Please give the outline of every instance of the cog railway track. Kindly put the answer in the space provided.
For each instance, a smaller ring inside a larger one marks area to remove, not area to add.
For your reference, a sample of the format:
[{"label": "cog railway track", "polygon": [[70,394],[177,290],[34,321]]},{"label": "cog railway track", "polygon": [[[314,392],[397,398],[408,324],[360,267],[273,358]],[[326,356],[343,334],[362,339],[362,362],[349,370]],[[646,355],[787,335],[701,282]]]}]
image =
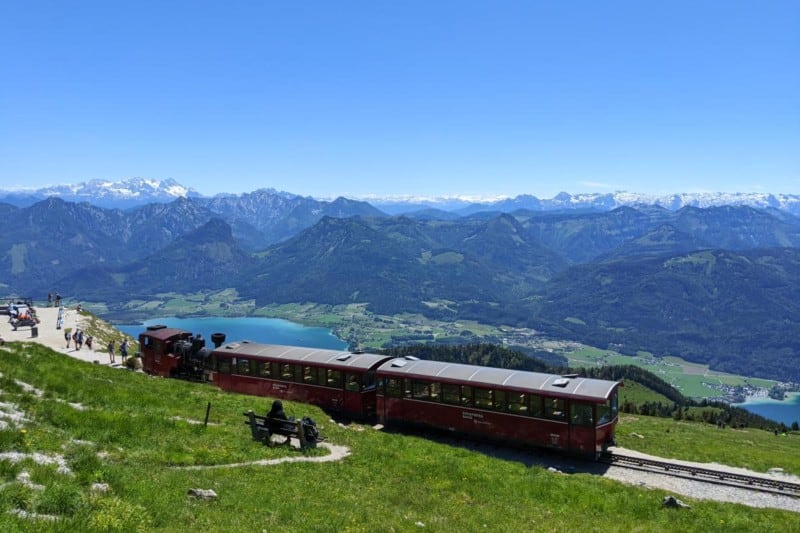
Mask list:
[{"label": "cog railway track", "polygon": [[706,468],[674,462],[650,459],[616,453],[605,453],[600,457],[599,462],[615,466],[648,472],[738,488],[796,498],[800,498],[800,483],[771,478],[734,473],[718,469]]}]

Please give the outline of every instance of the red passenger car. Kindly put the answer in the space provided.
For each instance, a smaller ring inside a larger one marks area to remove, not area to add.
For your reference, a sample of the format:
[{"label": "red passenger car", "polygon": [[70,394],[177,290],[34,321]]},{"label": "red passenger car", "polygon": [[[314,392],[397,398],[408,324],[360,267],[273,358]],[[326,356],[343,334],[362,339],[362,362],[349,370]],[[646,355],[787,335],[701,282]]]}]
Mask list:
[{"label": "red passenger car", "polygon": [[408,425],[432,428],[509,444],[555,448],[579,454],[596,456],[614,441],[614,431],[618,416],[617,390],[619,382],[423,360],[397,358],[383,363],[377,370],[378,381],[377,412],[380,421],[388,425]]},{"label": "red passenger car", "polygon": [[283,398],[312,404],[351,417],[367,419],[375,416],[376,402],[376,388],[375,369],[390,357],[371,354],[324,349],[262,344],[243,341],[221,345],[212,352],[213,382],[224,390],[256,395]]}]

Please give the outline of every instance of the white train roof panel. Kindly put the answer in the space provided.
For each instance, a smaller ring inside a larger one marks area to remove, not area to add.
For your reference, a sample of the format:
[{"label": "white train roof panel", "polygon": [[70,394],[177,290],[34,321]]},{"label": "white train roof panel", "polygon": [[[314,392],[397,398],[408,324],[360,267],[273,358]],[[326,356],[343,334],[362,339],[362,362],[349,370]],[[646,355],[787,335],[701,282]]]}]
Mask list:
[{"label": "white train roof panel", "polygon": [[240,341],[224,344],[214,350],[214,354],[224,354],[244,358],[249,357],[266,358],[280,362],[288,363],[321,365],[334,368],[367,370],[375,367],[389,358],[386,356],[367,353],[353,353],[348,351],[291,346],[255,343],[247,341]]},{"label": "white train roof panel", "polygon": [[414,379],[456,382],[466,385],[508,389],[534,394],[545,394],[555,396],[569,397],[596,402],[605,402],[619,383],[615,381],[578,377],[567,377],[551,374],[433,361],[421,360],[393,359],[382,364],[378,370],[380,374]]}]

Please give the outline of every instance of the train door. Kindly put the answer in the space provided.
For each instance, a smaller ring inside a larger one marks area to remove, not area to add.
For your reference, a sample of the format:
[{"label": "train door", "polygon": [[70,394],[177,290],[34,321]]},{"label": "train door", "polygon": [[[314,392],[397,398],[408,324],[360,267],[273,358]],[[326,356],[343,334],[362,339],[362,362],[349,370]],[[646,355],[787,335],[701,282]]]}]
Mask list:
[{"label": "train door", "polygon": [[569,433],[569,449],[574,452],[581,454],[591,454],[595,453],[596,441],[595,434],[596,434],[594,421],[595,405],[589,402],[570,401],[568,409]]},{"label": "train door", "polygon": [[216,356],[216,367],[213,375],[214,383],[223,390],[231,390],[232,384],[231,372],[232,370],[232,360],[228,357],[222,357]]}]

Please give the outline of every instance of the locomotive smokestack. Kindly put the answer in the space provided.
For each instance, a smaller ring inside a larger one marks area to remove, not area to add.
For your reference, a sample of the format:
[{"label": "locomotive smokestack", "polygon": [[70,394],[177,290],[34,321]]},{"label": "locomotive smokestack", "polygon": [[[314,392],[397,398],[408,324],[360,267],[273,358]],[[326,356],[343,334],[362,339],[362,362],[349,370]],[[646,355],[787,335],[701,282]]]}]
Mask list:
[{"label": "locomotive smokestack", "polygon": [[211,336],[211,340],[214,345],[215,348],[218,348],[225,342],[226,336],[224,333],[212,333]]}]

